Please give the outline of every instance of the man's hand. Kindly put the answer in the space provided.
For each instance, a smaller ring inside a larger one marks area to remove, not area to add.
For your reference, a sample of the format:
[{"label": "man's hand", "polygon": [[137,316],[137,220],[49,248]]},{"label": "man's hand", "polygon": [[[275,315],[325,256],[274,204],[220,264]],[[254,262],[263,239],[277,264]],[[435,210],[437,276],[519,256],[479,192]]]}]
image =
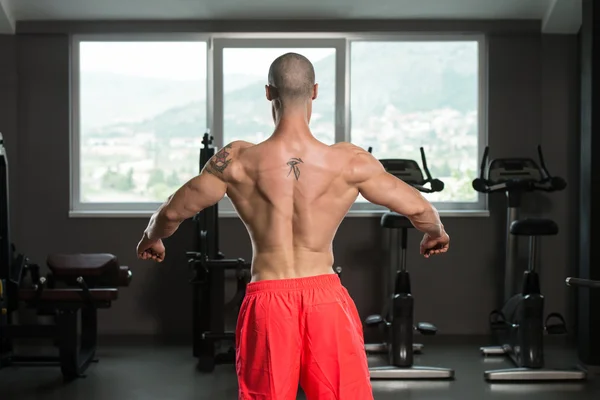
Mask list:
[{"label": "man's hand", "polygon": [[147,260],[151,259],[158,262],[162,262],[165,257],[165,248],[163,243],[161,239],[155,240],[150,240],[147,236],[145,232],[144,235],[137,247],[137,255],[139,259]]},{"label": "man's hand", "polygon": [[424,255],[425,258],[428,258],[432,255],[439,254],[447,252],[449,245],[449,241],[450,239],[446,232],[444,232],[440,237],[434,238],[427,234],[425,234],[421,242],[420,247],[420,254]]}]

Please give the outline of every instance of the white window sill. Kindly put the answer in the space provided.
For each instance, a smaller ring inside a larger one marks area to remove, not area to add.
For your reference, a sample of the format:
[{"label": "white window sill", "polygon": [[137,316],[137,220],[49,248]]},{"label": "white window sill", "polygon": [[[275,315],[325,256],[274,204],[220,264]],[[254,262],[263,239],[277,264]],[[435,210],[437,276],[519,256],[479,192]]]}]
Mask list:
[{"label": "white window sill", "polygon": [[[72,211],[69,211],[69,218],[149,218],[154,213],[151,211]],[[446,218],[486,217],[490,216],[489,210],[439,210],[440,217]],[[386,211],[370,210],[350,210],[346,217],[352,218],[359,217],[379,217]],[[223,218],[238,218],[237,212],[230,210],[221,210],[218,215]]]}]

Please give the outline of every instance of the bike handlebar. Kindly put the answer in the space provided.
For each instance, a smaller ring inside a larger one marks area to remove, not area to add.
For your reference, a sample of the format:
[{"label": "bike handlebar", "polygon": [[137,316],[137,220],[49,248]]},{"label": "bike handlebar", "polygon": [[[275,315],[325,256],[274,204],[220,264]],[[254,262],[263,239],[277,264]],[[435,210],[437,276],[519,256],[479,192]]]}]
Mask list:
[{"label": "bike handlebar", "polygon": [[587,280],[587,279],[569,277],[569,278],[566,279],[566,284],[569,286],[573,286],[591,288],[597,289],[600,288],[600,281]]},{"label": "bike handlebar", "polygon": [[551,177],[538,181],[526,181],[510,180],[494,184],[490,184],[490,182],[484,179],[478,178],[473,181],[473,188],[477,191],[483,193],[490,193],[502,191],[514,191],[518,190],[525,191],[542,191],[551,192],[563,190],[566,186],[566,182],[561,177]]},{"label": "bike handlebar", "polygon": [[[425,174],[425,179],[418,181],[412,181],[403,179],[398,176],[398,178],[402,179],[405,183],[411,186],[419,191],[423,193],[432,193],[439,192],[443,190],[445,186],[444,182],[436,178],[432,178],[431,174],[428,167],[424,149],[423,147],[420,147],[420,151],[424,176]],[[389,160],[380,160],[380,162],[384,163],[384,167],[389,171],[385,164],[385,161],[394,161],[391,159]],[[372,147],[369,147],[367,152],[372,153]],[[425,187],[426,184],[430,184],[430,187]]]},{"label": "bike handlebar", "polygon": [[485,179],[485,167],[486,169],[489,153],[489,145],[485,148],[480,167],[480,175],[472,183],[472,187],[477,191],[483,193],[490,193],[504,191],[514,191],[518,190],[523,191],[543,191],[550,192],[563,190],[567,186],[566,182],[563,178],[551,176],[546,166],[541,146],[538,144],[537,149],[542,179],[537,181],[531,180],[509,180],[495,183]]}]

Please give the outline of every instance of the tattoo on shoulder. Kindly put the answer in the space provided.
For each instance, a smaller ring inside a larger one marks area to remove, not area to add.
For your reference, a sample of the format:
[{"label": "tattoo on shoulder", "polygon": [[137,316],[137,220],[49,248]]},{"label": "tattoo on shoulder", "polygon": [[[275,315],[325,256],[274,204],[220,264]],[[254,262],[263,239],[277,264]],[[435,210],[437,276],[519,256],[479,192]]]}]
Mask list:
[{"label": "tattoo on shoulder", "polygon": [[232,160],[229,158],[230,154],[229,150],[232,148],[231,144],[228,144],[217,152],[210,160],[206,168],[207,172],[213,175],[217,173],[222,174],[227,167],[231,162]]},{"label": "tattoo on shoulder", "polygon": [[287,164],[290,168],[290,169],[287,176],[289,176],[292,172],[293,170],[296,181],[297,180],[299,180],[300,174],[299,164],[303,162],[301,158],[291,158],[287,163]]}]

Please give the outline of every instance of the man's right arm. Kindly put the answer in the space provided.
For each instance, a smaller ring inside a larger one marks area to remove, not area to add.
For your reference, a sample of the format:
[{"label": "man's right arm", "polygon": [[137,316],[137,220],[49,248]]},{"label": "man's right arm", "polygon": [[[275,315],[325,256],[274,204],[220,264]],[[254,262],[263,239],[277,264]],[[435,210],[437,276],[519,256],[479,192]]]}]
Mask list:
[{"label": "man's right arm", "polygon": [[379,161],[369,153],[361,149],[357,151],[351,162],[350,173],[349,177],[351,182],[356,185],[360,193],[364,198],[372,203],[380,205],[407,217],[417,229],[433,238],[440,238],[445,232],[437,210],[414,188],[387,172]]}]

